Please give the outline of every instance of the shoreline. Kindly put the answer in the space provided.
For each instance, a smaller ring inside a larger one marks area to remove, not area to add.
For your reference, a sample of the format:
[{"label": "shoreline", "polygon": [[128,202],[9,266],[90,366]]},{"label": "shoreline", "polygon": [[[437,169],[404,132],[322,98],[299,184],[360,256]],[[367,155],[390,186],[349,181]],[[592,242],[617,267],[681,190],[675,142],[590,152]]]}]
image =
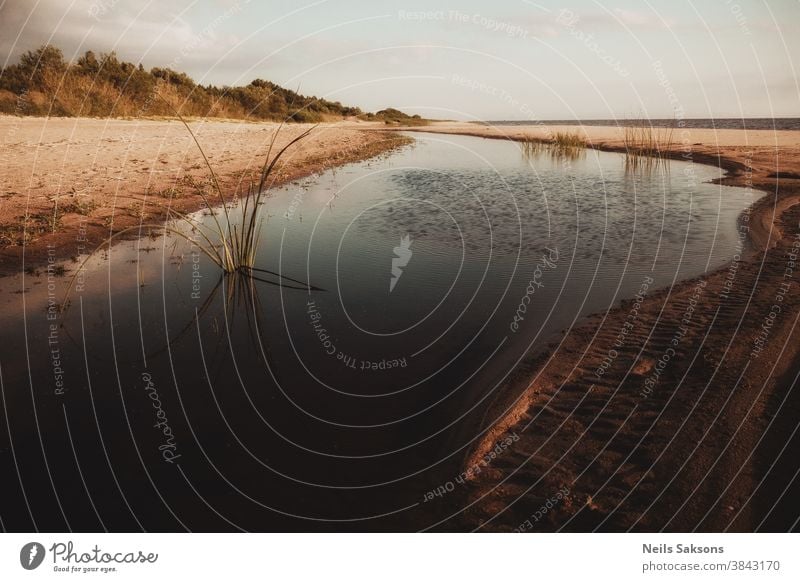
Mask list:
[{"label": "shoreline", "polygon": [[[768,443],[783,444],[788,458],[798,458],[799,443],[791,440],[800,404],[800,394],[790,388],[794,370],[800,369],[800,335],[795,326],[800,312],[799,263],[793,263],[800,246],[800,180],[784,176],[800,176],[800,131],[781,131],[782,137],[738,130],[693,130],[687,143],[675,144],[667,157],[712,165],[726,172],[713,182],[767,192],[739,217],[749,243],[730,262],[704,276],[682,281],[667,289],[647,290],[642,301],[627,300],[607,311],[587,317],[513,372],[489,409],[483,438],[464,459],[463,467],[474,467],[485,453],[515,434],[520,440],[471,480],[461,505],[466,508],[443,524],[446,529],[493,531],[728,531],[780,530],[780,502],[792,504],[782,486],[791,487],[797,461],[774,467]],[[495,139],[523,140],[577,127],[551,128],[532,126],[477,127],[472,124],[447,123],[408,131],[456,134]],[[625,153],[619,128],[582,127],[589,148]],[[631,327],[620,347],[619,332],[627,325]]]},{"label": "shoreline", "polygon": [[[94,251],[115,232],[143,224],[141,236],[146,236],[150,229],[175,218],[167,215],[168,208],[187,213],[206,208],[196,186],[211,194],[211,201],[215,206],[222,203],[210,189],[209,172],[187,129],[177,120],[139,120],[0,116],[0,134],[5,138],[0,173],[6,188],[0,194],[0,276],[9,276],[26,269],[43,268],[55,254],[60,262]],[[410,142],[406,137],[382,131],[384,124],[349,121],[319,124],[309,138],[289,149],[270,187],[277,187],[343,165],[386,154]],[[188,121],[214,168],[228,203],[259,173],[277,123],[210,119]],[[279,148],[314,124],[285,124],[275,144]]]}]

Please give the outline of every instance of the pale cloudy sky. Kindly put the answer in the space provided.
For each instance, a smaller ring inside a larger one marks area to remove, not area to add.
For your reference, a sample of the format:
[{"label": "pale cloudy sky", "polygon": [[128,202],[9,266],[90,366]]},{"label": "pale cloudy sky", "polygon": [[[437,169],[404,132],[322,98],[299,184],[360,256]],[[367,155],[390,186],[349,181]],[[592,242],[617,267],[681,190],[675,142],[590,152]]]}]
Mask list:
[{"label": "pale cloudy sky", "polygon": [[245,84],[258,76],[312,94],[373,110],[391,106],[430,117],[464,119],[560,119],[567,118],[800,116],[800,93],[796,72],[800,67],[799,0],[492,0],[379,0],[363,1],[339,0],[0,0],[0,60],[11,63],[23,52],[48,42],[62,48],[69,59],[89,49],[101,52],[115,50],[121,58],[150,66],[168,66],[186,72],[201,83]]}]

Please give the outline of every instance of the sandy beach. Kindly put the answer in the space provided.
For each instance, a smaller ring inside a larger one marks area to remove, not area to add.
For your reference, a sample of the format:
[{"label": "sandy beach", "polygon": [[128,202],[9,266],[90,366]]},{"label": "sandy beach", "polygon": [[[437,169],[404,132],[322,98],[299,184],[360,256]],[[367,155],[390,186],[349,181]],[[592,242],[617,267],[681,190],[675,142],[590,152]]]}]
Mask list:
[{"label": "sandy beach", "polygon": [[[485,437],[464,461],[464,468],[486,467],[475,476],[462,502],[469,509],[453,521],[452,528],[497,531],[695,531],[784,531],[793,526],[783,509],[797,493],[793,463],[782,466],[775,459],[796,457],[800,447],[795,430],[800,398],[790,387],[799,369],[797,320],[800,313],[797,261],[800,241],[800,131],[676,130],[669,157],[715,165],[728,172],[719,183],[762,191],[764,195],[739,220],[745,244],[728,265],[704,277],[680,283],[666,290],[643,287],[638,297],[565,330],[561,339],[517,369],[489,414]],[[425,130],[501,139],[546,139],[556,131],[580,132],[591,147],[609,151],[625,151],[621,129],[612,127],[481,126],[467,123],[437,123]],[[482,459],[500,442],[517,435],[520,440],[500,457],[485,464]]]},{"label": "sandy beach", "polygon": [[[184,212],[200,209],[203,205],[198,186],[211,193],[208,170],[187,129],[178,120],[131,120],[0,116],[2,143],[0,178],[4,186],[0,195],[0,274],[19,272],[23,265],[36,267],[46,256],[48,245],[55,246],[59,259],[68,259],[83,249],[93,249],[111,234],[138,224],[157,224],[165,220],[168,207]],[[352,121],[320,124],[307,139],[288,151],[276,179],[276,185],[325,170],[330,167],[375,156],[407,142],[406,138],[382,132],[362,132],[356,128],[383,124]],[[226,194],[232,196],[258,175],[277,124],[210,120],[189,122],[208,157]],[[291,124],[283,127],[275,144],[280,148],[312,125]]]}]

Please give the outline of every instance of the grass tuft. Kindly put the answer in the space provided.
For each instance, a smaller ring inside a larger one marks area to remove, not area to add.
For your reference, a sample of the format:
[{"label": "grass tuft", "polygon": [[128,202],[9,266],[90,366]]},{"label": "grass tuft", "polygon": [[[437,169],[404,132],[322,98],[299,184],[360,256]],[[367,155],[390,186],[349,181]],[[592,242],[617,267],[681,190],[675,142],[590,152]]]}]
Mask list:
[{"label": "grass tuft", "polygon": [[241,272],[249,273],[255,266],[257,250],[263,223],[261,208],[263,198],[268,190],[268,184],[277,164],[288,149],[309,136],[316,126],[301,133],[273,155],[277,138],[283,127],[283,122],[273,134],[262,168],[258,185],[250,184],[241,200],[243,207],[240,224],[236,224],[231,219],[228,209],[228,205],[214,170],[197,138],[184,118],[176,111],[175,113],[192,137],[200,153],[209,172],[213,192],[221,204],[223,219],[223,223],[218,219],[210,198],[202,187],[197,189],[213,219],[215,227],[213,234],[217,240],[213,243],[208,233],[204,232],[206,226],[173,209],[169,211],[187,222],[200,233],[204,241],[197,244],[201,251],[205,254],[226,273]]},{"label": "grass tuft", "polygon": [[[212,228],[174,209],[169,208],[169,214],[189,224],[202,240],[198,240],[179,230],[166,225],[140,225],[123,229],[111,235],[95,252],[118,238],[134,232],[140,233],[146,227],[151,229],[151,234],[158,231],[173,234],[192,243],[225,273],[239,273],[254,277],[253,271],[262,271],[256,268],[256,255],[259,244],[264,218],[261,214],[263,199],[273,182],[272,178],[283,155],[294,145],[308,137],[317,126],[308,129],[277,151],[276,141],[286,122],[282,122],[273,134],[262,167],[258,184],[250,183],[239,202],[243,205],[240,222],[233,221],[228,211],[228,204],[213,168],[196,136],[184,118],[175,109],[175,114],[191,135],[209,172],[210,195],[204,184],[196,185],[205,207],[214,222]],[[69,296],[77,275],[95,253],[91,253],[84,261],[68,287],[60,309],[65,310],[69,303]],[[218,201],[221,207],[222,219],[218,217],[215,206]]]},{"label": "grass tuft", "polygon": [[669,165],[669,159],[668,154],[674,143],[674,127],[656,128],[644,120],[641,125],[624,128],[623,140],[626,152],[625,163],[626,171],[642,171],[649,172],[659,168],[668,169]]},{"label": "grass tuft", "polygon": [[586,148],[586,143],[585,139],[575,132],[555,132],[551,141],[556,147],[563,148]]},{"label": "grass tuft", "polygon": [[556,132],[549,140],[534,138],[529,138],[521,141],[521,146],[522,152],[525,157],[537,157],[543,154],[547,153],[555,160],[562,161],[566,160],[573,161],[578,159],[585,154],[585,150],[587,145],[585,139],[577,133],[563,132]]}]

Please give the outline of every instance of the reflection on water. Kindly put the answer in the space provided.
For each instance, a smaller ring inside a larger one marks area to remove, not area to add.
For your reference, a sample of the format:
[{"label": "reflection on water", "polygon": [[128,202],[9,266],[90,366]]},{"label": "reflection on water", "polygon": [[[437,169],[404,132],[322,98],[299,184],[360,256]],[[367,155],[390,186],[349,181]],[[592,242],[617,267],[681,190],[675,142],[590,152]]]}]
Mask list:
[{"label": "reflection on water", "polygon": [[280,189],[267,201],[256,278],[223,275],[195,246],[175,237],[124,243],[91,260],[66,314],[48,308],[63,294],[69,279],[50,271],[4,279],[1,311],[3,403],[11,439],[0,442],[3,465],[34,499],[29,510],[19,488],[4,497],[1,514],[8,529],[159,530],[344,530],[417,529],[436,525],[457,507],[458,490],[431,499],[427,493],[459,476],[464,455],[489,420],[484,413],[517,362],[584,315],[605,309],[634,294],[647,276],[660,287],[722,265],[740,250],[735,218],[751,201],[750,192],[703,183],[717,175],[713,169],[673,161],[671,172],[626,173],[622,156],[588,150],[565,165],[561,157],[520,155],[519,144],[465,137],[419,135],[418,145],[387,158],[348,166]]},{"label": "reflection on water", "polygon": [[537,158],[544,156],[549,156],[553,161],[560,162],[576,161],[585,157],[587,149],[583,146],[537,140],[527,140],[519,142],[520,147],[524,156],[535,162]]},{"label": "reflection on water", "polygon": [[665,173],[670,171],[670,158],[663,155],[647,155],[634,152],[627,152],[624,157],[624,166],[626,174],[646,174],[651,175],[655,173]]}]

